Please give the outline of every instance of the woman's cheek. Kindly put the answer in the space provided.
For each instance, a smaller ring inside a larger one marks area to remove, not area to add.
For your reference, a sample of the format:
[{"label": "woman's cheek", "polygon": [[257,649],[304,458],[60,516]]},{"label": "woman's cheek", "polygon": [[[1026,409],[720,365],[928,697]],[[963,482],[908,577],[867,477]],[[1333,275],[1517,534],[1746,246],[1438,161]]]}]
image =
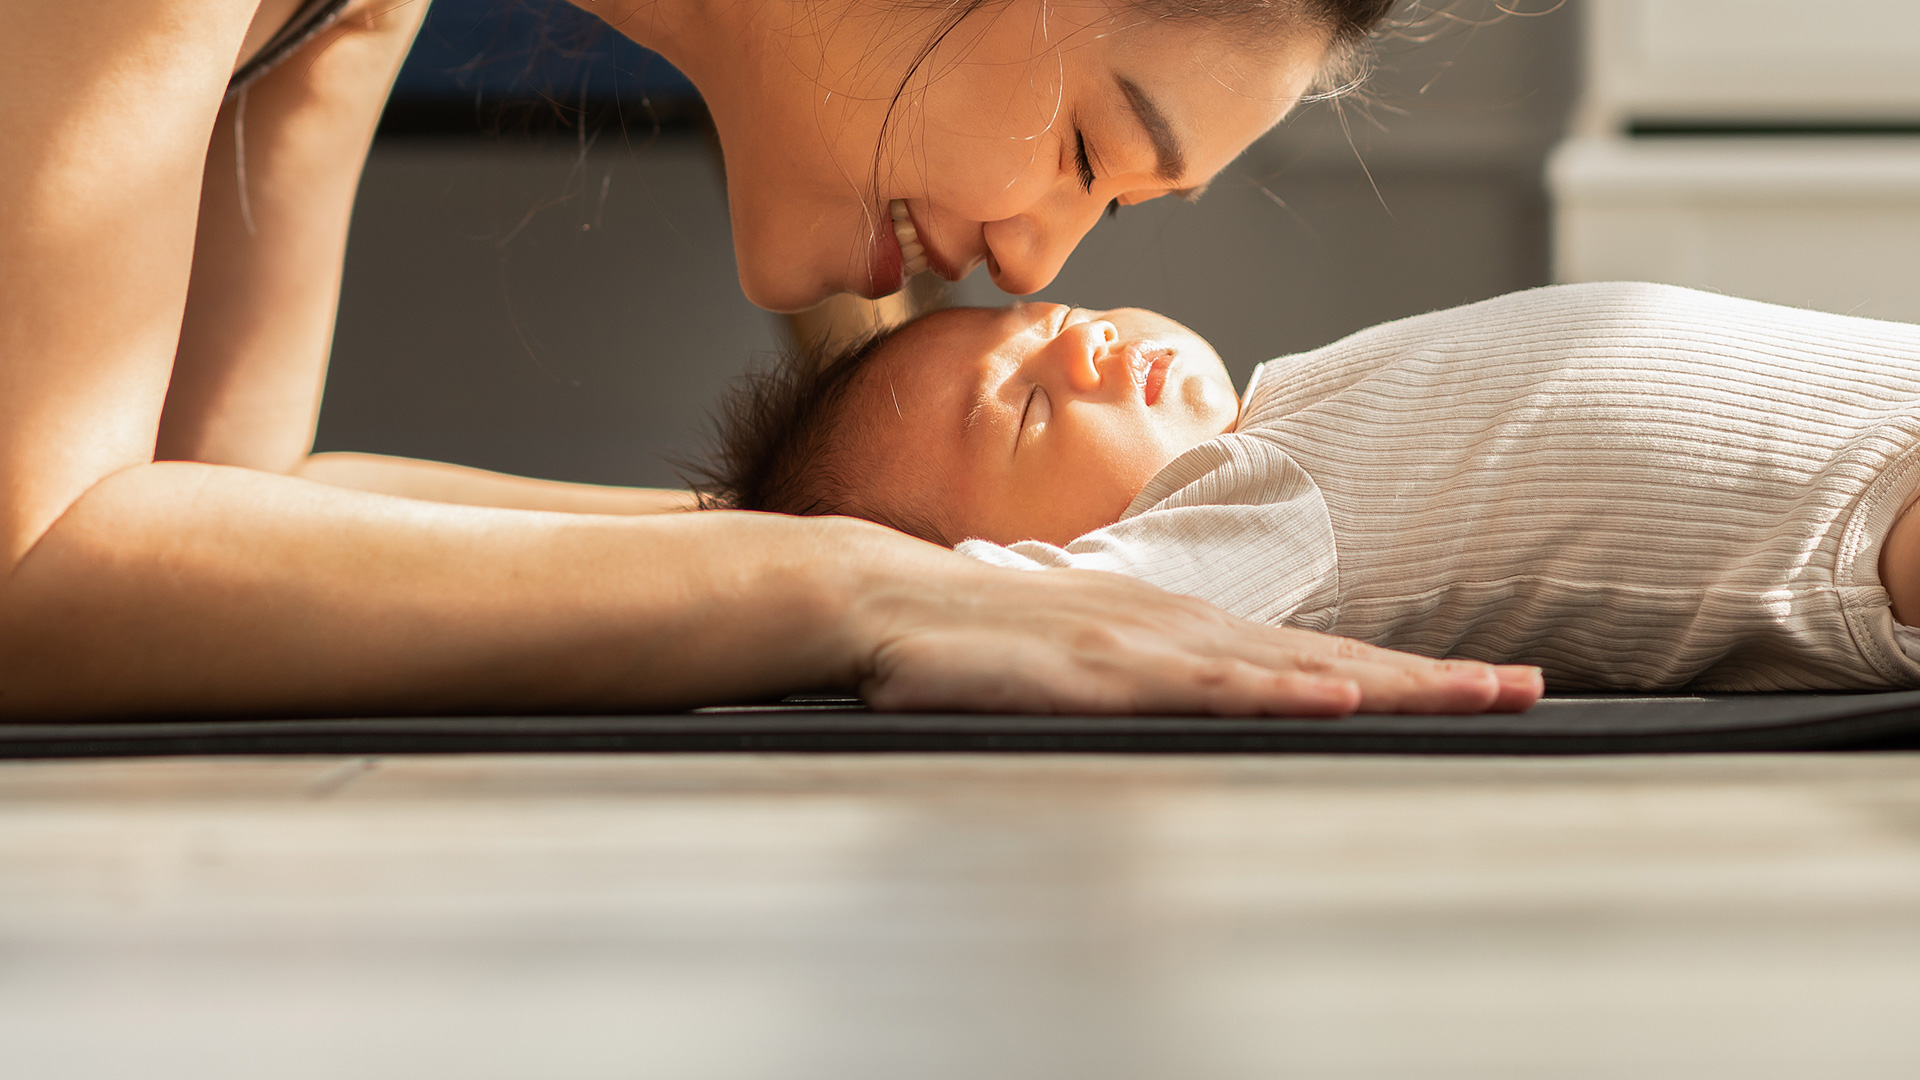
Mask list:
[{"label": "woman's cheek", "polygon": [[954,155],[929,167],[928,200],[938,212],[975,224],[1007,219],[1025,212],[1044,198],[1058,177],[1058,167],[1050,157],[1036,158],[1034,154],[1017,150],[976,155]]},{"label": "woman's cheek", "polygon": [[1065,120],[1045,114],[1025,122],[1009,122],[1004,116],[991,130],[978,123],[948,125],[929,120],[929,133],[940,129],[941,137],[925,139],[897,163],[901,175],[920,175],[929,202],[943,211],[980,223],[1015,216],[1044,196],[1061,175],[1061,140],[1053,129]]},{"label": "woman's cheek", "polygon": [[730,209],[738,278],[743,292],[752,303],[772,311],[794,311],[815,305],[831,291],[858,287],[857,274],[863,264],[863,227],[856,213],[844,221],[829,221],[807,207],[784,204],[775,198],[755,198],[756,192],[743,185],[730,192]]}]

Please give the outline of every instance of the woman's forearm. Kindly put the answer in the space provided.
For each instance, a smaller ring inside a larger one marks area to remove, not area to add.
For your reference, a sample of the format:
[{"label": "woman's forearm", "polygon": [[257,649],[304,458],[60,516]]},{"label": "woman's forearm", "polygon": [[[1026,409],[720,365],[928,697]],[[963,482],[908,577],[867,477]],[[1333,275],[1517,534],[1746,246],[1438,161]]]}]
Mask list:
[{"label": "woman's forearm", "polygon": [[364,453],[326,453],[308,456],[294,475],[339,487],[463,505],[573,513],[630,515],[674,512],[694,509],[693,495],[685,490],[633,488],[541,480],[444,463]]},{"label": "woman's forearm", "polygon": [[45,718],[111,714],[602,709],[645,709],[751,698],[799,687],[849,684],[856,664],[838,625],[855,583],[842,579],[845,556],[863,545],[901,551],[878,531],[839,521],[798,521],[753,515],[699,514],[622,518],[460,507],[368,494],[241,469],[170,462],[128,470],[100,484],[73,506],[17,567],[0,594],[0,715]]},{"label": "woman's forearm", "polygon": [[1356,708],[1442,712],[1525,707],[1540,695],[1538,672],[1422,659],[1306,632],[1257,626],[1117,574],[1088,571],[1026,572],[994,569],[879,527],[846,519],[719,513],[616,517],[477,508],[377,495],[232,467],[165,462],[128,469],[94,486],[45,532],[0,587],[0,717],[30,719],[177,714],[346,714],[668,709],[829,687],[858,690],[878,708],[1013,711],[1336,714]]}]

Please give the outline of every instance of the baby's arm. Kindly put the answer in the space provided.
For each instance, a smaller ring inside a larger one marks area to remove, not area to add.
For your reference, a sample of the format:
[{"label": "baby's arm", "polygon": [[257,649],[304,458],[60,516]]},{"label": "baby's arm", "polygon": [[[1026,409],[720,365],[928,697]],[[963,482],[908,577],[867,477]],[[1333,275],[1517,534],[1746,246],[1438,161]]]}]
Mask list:
[{"label": "baby's arm", "polygon": [[1319,490],[1293,460],[1262,439],[1229,437],[1205,443],[1177,459],[1154,483],[1170,492],[1146,509],[1059,547],[1033,540],[1004,547],[975,539],[956,546],[959,553],[1001,566],[1023,569],[1077,568],[1123,573],[1177,593],[1201,598],[1238,617],[1269,624],[1326,630],[1338,596],[1338,574],[1331,523]]},{"label": "baby's arm", "polygon": [[1920,512],[1914,512],[1920,498],[1906,504],[1890,529],[1881,550],[1878,569],[1882,584],[1889,595],[1894,618],[1906,627],[1920,625]]}]

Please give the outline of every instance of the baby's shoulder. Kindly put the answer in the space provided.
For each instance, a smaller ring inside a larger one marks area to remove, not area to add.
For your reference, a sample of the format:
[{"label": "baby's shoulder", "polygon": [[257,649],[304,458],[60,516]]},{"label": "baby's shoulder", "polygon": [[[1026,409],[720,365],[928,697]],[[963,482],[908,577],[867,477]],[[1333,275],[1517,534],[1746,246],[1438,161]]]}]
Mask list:
[{"label": "baby's shoulder", "polygon": [[1236,431],[1217,436],[1182,453],[1155,475],[1130,504],[1122,519],[1152,511],[1201,506],[1265,506],[1292,501],[1317,490],[1312,479],[1278,441],[1258,431]]}]

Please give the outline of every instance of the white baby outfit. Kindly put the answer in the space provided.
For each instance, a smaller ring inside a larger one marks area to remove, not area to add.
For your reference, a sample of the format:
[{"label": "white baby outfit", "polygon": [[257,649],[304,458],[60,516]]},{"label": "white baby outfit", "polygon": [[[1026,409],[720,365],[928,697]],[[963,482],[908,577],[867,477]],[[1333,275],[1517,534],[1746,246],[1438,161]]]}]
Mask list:
[{"label": "white baby outfit", "polygon": [[1374,327],[1324,348],[1260,365],[1246,394],[1238,428],[1179,456],[1150,482],[1118,522],[1068,544],[963,542],[961,553],[1015,568],[1080,567],[1122,572],[1257,621],[1327,631],[1422,654],[1539,664],[1556,686],[1754,690],[1920,686],[1920,665],[1905,652],[1876,569],[1881,542],[1920,479],[1920,327],[1781,308],[1661,285],[1603,284],[1544,288]]}]

